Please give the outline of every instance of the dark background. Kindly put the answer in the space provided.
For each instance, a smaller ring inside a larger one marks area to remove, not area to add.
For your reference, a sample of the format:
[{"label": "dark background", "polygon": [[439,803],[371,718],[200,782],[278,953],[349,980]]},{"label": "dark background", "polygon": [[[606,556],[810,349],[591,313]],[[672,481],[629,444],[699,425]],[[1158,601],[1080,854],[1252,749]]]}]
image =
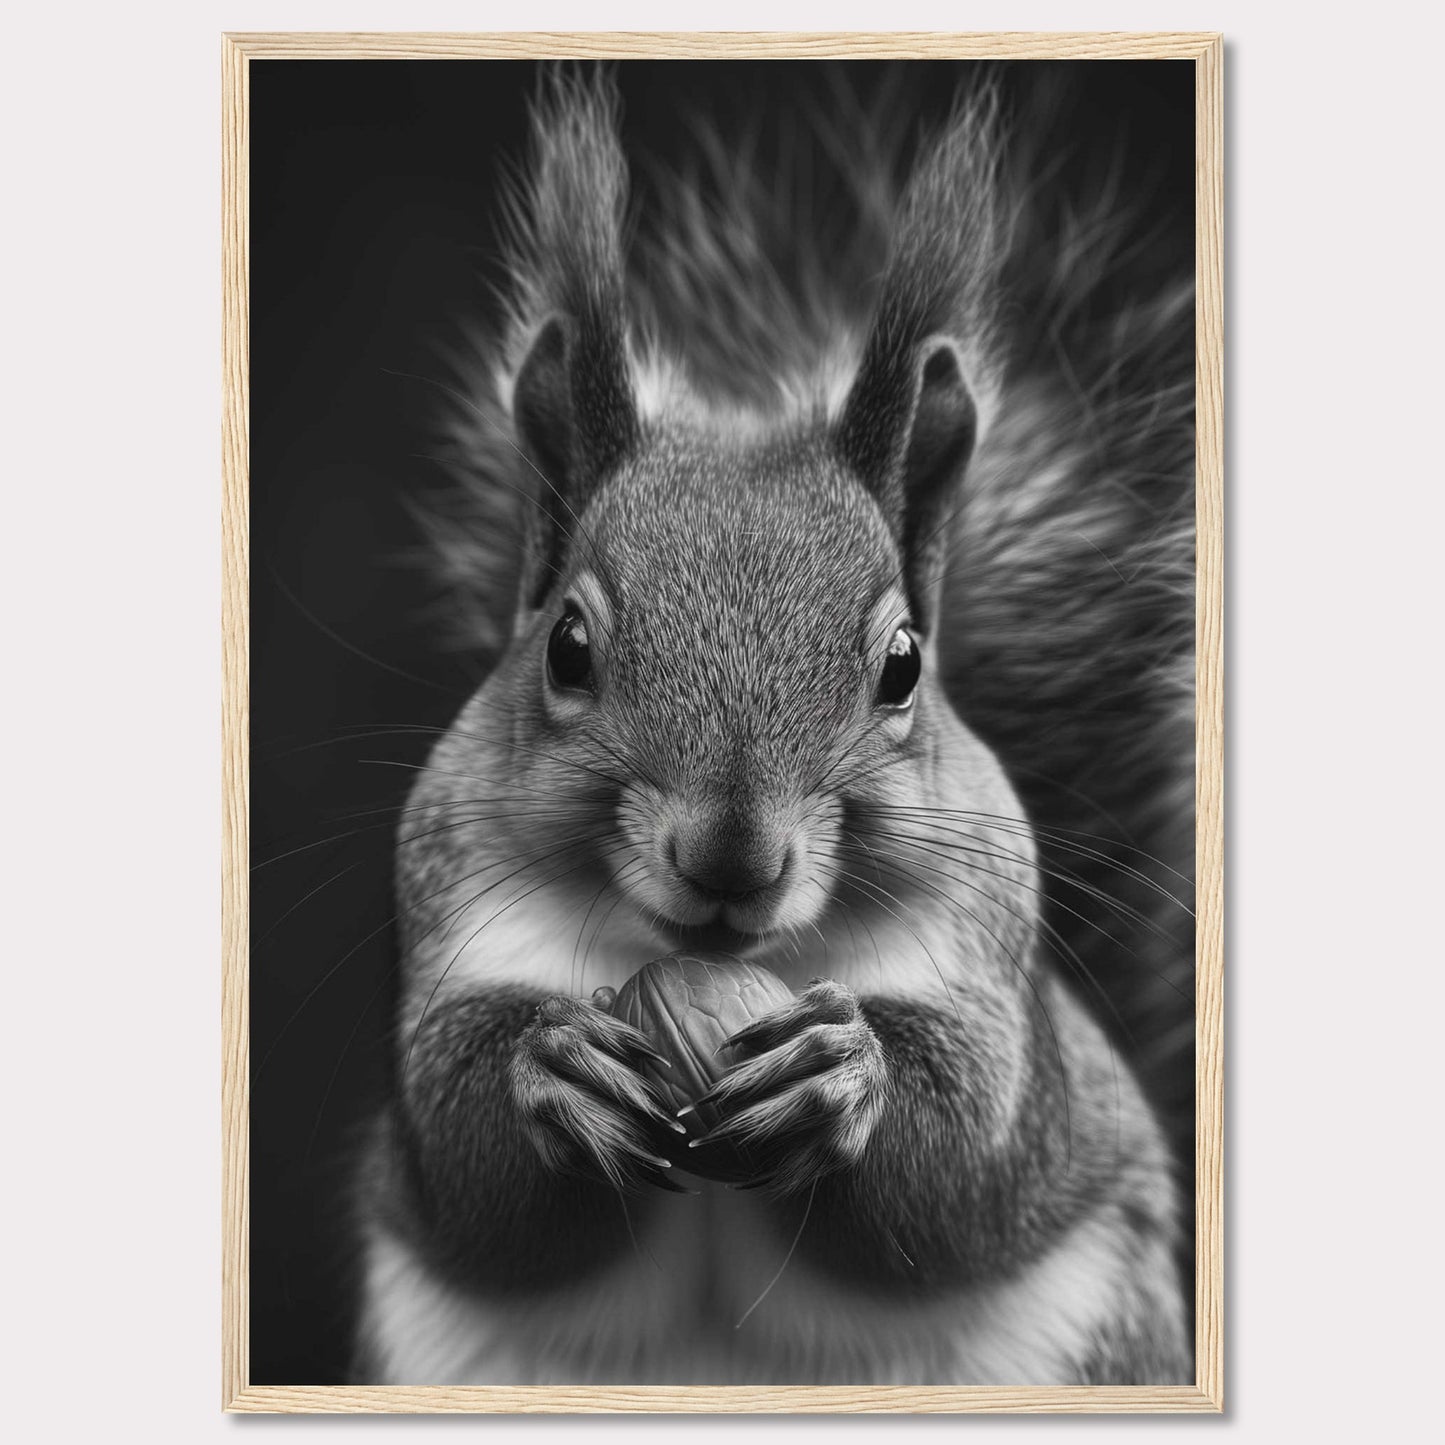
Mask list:
[{"label": "dark background", "polygon": [[[389,858],[393,817],[429,744],[424,733],[359,735],[398,725],[445,727],[482,674],[480,662],[442,646],[430,612],[436,590],[415,557],[420,538],[408,500],[437,482],[415,453],[432,401],[424,384],[394,373],[426,374],[435,344],[487,311],[495,269],[496,202],[501,171],[522,158],[536,67],[527,62],[257,61],[251,64],[252,1061],[251,1252],[252,1381],[321,1384],[345,1377],[353,1301],[347,1181],[357,1133],[388,1086],[393,960]],[[1066,98],[1044,147],[1124,157],[1123,183],[1166,222],[1156,241],[1170,263],[1192,242],[1192,67],[1186,62],[1034,62],[999,68],[1006,98],[1045,88]],[[702,110],[727,129],[754,124],[764,138],[826,88],[822,62],[625,62],[617,65],[627,148],[675,158],[688,139],[680,115]],[[907,62],[904,92],[925,123],[944,115],[969,63]],[[840,67],[864,99],[889,79],[887,65],[857,62]],[[1082,196],[1100,173],[1083,163],[1067,173]]]}]

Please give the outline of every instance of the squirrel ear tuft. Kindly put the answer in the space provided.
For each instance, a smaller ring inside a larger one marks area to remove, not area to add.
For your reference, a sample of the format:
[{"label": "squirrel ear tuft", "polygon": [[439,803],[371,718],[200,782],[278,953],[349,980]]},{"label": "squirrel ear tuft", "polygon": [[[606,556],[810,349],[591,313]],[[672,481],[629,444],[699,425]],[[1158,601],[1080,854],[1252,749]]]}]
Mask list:
[{"label": "squirrel ear tuft", "polygon": [[877,501],[902,550],[915,623],[926,632],[931,629],[949,529],[949,505],[971,455],[977,435],[977,409],[964,377],[957,350],[946,338],[936,338],[923,343],[911,357],[885,354],[872,345],[848,398],[838,432],[838,445],[843,457]]},{"label": "squirrel ear tuft", "polygon": [[534,506],[528,522],[529,563],[524,576],[524,599],[529,607],[539,606],[561,569],[568,542],[576,532],[587,503],[597,485],[635,445],[639,424],[627,377],[624,347],[619,336],[606,333],[589,335],[568,317],[553,315],[542,325],[517,373],[513,387],[512,414],[521,444],[531,466]]}]

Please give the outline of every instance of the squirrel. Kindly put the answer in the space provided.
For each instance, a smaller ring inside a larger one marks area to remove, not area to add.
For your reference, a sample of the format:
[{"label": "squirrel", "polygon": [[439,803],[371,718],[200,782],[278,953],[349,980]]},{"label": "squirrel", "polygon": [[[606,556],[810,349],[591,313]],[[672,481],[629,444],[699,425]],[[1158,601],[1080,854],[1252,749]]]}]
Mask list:
[{"label": "squirrel", "polygon": [[[1186,890],[1192,859],[1192,276],[1149,277],[1148,294],[1127,296],[1129,233],[1112,198],[1052,234],[994,85],[970,86],[898,186],[879,158],[853,151],[856,214],[846,236],[812,240],[718,149],[716,185],[673,176],[665,216],[632,236],[616,91],[606,72],[553,72],[541,87],[506,250],[508,310],[486,383],[471,388],[474,546],[454,513],[438,540],[494,637],[495,663],[421,769],[399,826],[396,863],[402,953],[395,1035],[396,1089],[367,1149],[357,1380],[413,1384],[1150,1384],[1192,1380],[1183,1164],[1192,970]],[[721,1137],[758,1146],[756,1176],[728,1186],[688,1176],[683,1128],[645,1078],[649,1042],[610,1013],[606,1001],[645,961],[678,949],[716,949],[772,969],[796,999],[748,1029],[710,1101]],[[791,281],[767,259],[781,233],[799,250]]]}]

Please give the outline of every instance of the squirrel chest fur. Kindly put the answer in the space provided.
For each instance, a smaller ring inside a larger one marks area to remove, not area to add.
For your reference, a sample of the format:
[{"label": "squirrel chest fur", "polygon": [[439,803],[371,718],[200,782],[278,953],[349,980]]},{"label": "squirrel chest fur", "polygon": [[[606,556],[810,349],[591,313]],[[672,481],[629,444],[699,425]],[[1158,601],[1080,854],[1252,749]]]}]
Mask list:
[{"label": "squirrel chest fur", "polygon": [[[630,284],[620,236],[626,176],[605,87],[556,81],[537,109],[535,158],[513,242],[511,328],[499,344],[496,424],[508,446],[499,484],[525,497],[510,637],[490,675],[430,755],[400,825],[397,871],[403,952],[395,1095],[367,1160],[366,1264],[359,1379],[405,1383],[1179,1383],[1192,1372],[1175,1257],[1179,1227],[1169,1148],[1139,1081],[1051,950],[1049,835],[1036,830],[1003,760],[960,711],[950,594],[980,481],[1021,534],[1062,504],[1023,485],[1007,496],[996,438],[1049,419],[1049,399],[1011,375],[1000,307],[1011,227],[990,98],[975,99],[924,154],[893,210],[885,261],[863,313],[838,315],[833,347],[802,347],[768,407],[710,396]],[[777,973],[796,997],[738,1035],[736,1059],[707,1096],[717,1134],[747,1145],[757,1173],[737,1188],[688,1176],[685,1136],[646,1078],[644,1036],[590,1000],[660,954],[689,947],[727,951]],[[1104,506],[1077,528],[1097,551],[1121,521]]]}]

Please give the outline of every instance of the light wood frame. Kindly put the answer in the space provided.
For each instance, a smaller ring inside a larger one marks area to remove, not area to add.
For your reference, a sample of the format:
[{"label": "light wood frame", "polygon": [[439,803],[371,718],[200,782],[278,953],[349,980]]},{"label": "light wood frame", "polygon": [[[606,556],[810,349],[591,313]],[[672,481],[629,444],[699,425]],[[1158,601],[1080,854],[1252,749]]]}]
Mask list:
[{"label": "light wood frame", "polygon": [[[223,1409],[242,1412],[835,1412],[836,1413],[1222,1411],[1222,1263],[1223,1074],[1222,434],[1223,312],[1222,40],[1218,33],[260,33],[223,35]],[[251,59],[608,58],[1190,59],[1194,63],[1196,97],[1197,594],[1196,1381],[1192,1386],[1007,1387],[382,1387],[249,1384],[248,714],[249,581],[248,78]]]}]

